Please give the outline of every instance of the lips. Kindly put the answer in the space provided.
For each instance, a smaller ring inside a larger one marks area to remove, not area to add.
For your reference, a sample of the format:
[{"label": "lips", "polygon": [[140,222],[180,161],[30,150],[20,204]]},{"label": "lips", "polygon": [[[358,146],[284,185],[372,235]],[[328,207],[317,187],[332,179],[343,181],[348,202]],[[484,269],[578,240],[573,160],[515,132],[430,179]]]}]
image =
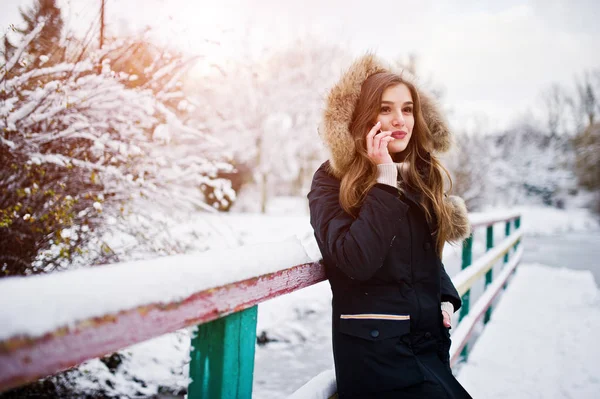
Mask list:
[{"label": "lips", "polygon": [[402,131],[395,131],[390,135],[395,139],[401,139],[405,137],[406,137],[407,133],[408,132]]}]

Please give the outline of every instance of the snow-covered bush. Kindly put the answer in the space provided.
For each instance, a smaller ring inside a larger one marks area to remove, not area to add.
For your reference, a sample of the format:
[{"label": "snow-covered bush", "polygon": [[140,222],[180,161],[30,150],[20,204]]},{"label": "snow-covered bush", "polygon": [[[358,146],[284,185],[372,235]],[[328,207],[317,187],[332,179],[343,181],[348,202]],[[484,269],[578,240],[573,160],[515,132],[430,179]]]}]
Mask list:
[{"label": "snow-covered bush", "polygon": [[600,190],[600,123],[596,123],[588,127],[574,138],[573,142],[576,152],[576,172],[581,186],[590,190]]},{"label": "snow-covered bush", "polygon": [[36,40],[44,24],[40,24],[28,35],[1,68],[0,77],[0,274],[25,274],[69,266],[76,258],[81,264],[105,262],[118,258],[121,253],[110,246],[103,238],[125,232],[137,242],[136,252],[145,246],[151,252],[170,253],[182,250],[172,238],[163,235],[160,242],[155,242],[162,223],[167,223],[179,212],[212,208],[207,205],[201,187],[211,187],[217,202],[236,197],[228,180],[217,177],[218,173],[231,171],[231,164],[226,161],[221,143],[188,124],[156,95],[156,88],[130,88],[131,74],[113,72],[106,54],[120,44],[87,55],[83,60],[30,70],[16,75],[13,69],[31,41]]},{"label": "snow-covered bush", "polygon": [[594,198],[589,205],[595,213],[600,214],[600,124],[596,123],[589,126],[582,132],[573,139],[573,144],[575,148],[576,155],[575,166],[575,171],[579,183],[583,188],[591,191]]}]

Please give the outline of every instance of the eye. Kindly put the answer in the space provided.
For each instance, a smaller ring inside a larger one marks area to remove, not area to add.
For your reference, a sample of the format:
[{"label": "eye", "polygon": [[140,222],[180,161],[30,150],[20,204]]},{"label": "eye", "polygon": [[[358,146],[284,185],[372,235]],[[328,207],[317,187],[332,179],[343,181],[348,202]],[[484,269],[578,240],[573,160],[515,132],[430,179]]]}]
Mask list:
[{"label": "eye", "polygon": [[380,109],[380,113],[387,113],[391,112],[391,108],[388,106],[382,106]]},{"label": "eye", "polygon": [[413,107],[405,107],[403,110],[403,112],[410,114],[412,114],[413,110]]}]

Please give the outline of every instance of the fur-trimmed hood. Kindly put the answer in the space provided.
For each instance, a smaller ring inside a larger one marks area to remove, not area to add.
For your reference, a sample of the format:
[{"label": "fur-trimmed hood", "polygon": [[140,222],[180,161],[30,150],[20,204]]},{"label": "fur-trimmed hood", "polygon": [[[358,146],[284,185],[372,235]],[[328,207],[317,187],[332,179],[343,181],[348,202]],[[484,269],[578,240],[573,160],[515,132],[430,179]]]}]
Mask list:
[{"label": "fur-trimmed hood", "polygon": [[412,83],[417,89],[421,102],[423,115],[431,134],[433,150],[439,153],[449,151],[452,141],[448,125],[437,103],[431,96],[420,89],[415,78],[405,71],[392,68],[372,54],[367,54],[357,59],[342,76],[336,85],[332,88],[328,94],[321,124],[319,131],[330,153],[331,171],[339,179],[347,169],[355,155],[355,144],[348,129],[360,95],[362,83],[371,75],[381,72],[392,72],[401,75],[403,79]]},{"label": "fur-trimmed hood", "polygon": [[[415,86],[419,94],[423,116],[431,134],[430,138],[433,151],[437,153],[442,153],[448,151],[452,144],[450,129],[441,109],[433,97],[420,89],[416,79],[407,72],[390,66],[372,54],[366,54],[355,61],[328,93],[319,132],[330,154],[329,163],[329,171],[340,180],[351,163],[356,153],[355,144],[349,130],[352,117],[360,95],[362,84],[370,75],[381,72],[389,72],[396,73]],[[446,202],[453,214],[454,228],[449,241],[459,241],[469,236],[471,231],[464,202],[459,196],[448,196]]]}]

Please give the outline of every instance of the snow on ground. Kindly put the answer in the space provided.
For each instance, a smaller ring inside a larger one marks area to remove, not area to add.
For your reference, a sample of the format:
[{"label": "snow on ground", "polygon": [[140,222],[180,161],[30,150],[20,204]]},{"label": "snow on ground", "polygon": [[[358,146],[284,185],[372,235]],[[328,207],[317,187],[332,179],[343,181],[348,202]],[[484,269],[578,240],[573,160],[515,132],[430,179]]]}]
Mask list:
[{"label": "snow on ground", "polygon": [[592,399],[600,397],[600,378],[598,334],[600,330],[600,293],[590,272],[553,268],[538,264],[526,264],[520,266],[479,339],[469,355],[469,360],[462,367],[458,378],[474,398],[501,399],[539,398],[544,399],[565,398]]},{"label": "snow on ground", "polygon": [[43,275],[4,278],[0,282],[0,307],[3,311],[0,315],[0,339],[6,339],[17,335],[40,336],[62,326],[93,317],[97,317],[153,303],[169,303],[182,300],[198,292],[211,288],[269,273],[311,261],[298,239],[292,237],[279,242],[275,245],[257,244],[226,250],[215,250],[197,254],[181,255],[96,267]]},{"label": "snow on ground", "polygon": [[333,368],[333,356],[331,340],[331,291],[328,282],[323,282],[287,295],[259,304],[257,334],[265,333],[269,338],[277,341],[256,347],[253,393],[253,397],[264,399],[277,399],[293,392],[321,372]]},{"label": "snow on ground", "polygon": [[185,392],[189,383],[189,352],[191,340],[191,332],[187,328],[166,335],[131,346],[120,352],[118,363],[114,365],[112,371],[108,368],[106,363],[98,359],[93,359],[68,372],[70,376],[68,387],[72,392],[83,393],[93,393],[99,396],[126,398],[141,397],[154,397],[157,393],[168,394],[177,394],[181,392]]}]

